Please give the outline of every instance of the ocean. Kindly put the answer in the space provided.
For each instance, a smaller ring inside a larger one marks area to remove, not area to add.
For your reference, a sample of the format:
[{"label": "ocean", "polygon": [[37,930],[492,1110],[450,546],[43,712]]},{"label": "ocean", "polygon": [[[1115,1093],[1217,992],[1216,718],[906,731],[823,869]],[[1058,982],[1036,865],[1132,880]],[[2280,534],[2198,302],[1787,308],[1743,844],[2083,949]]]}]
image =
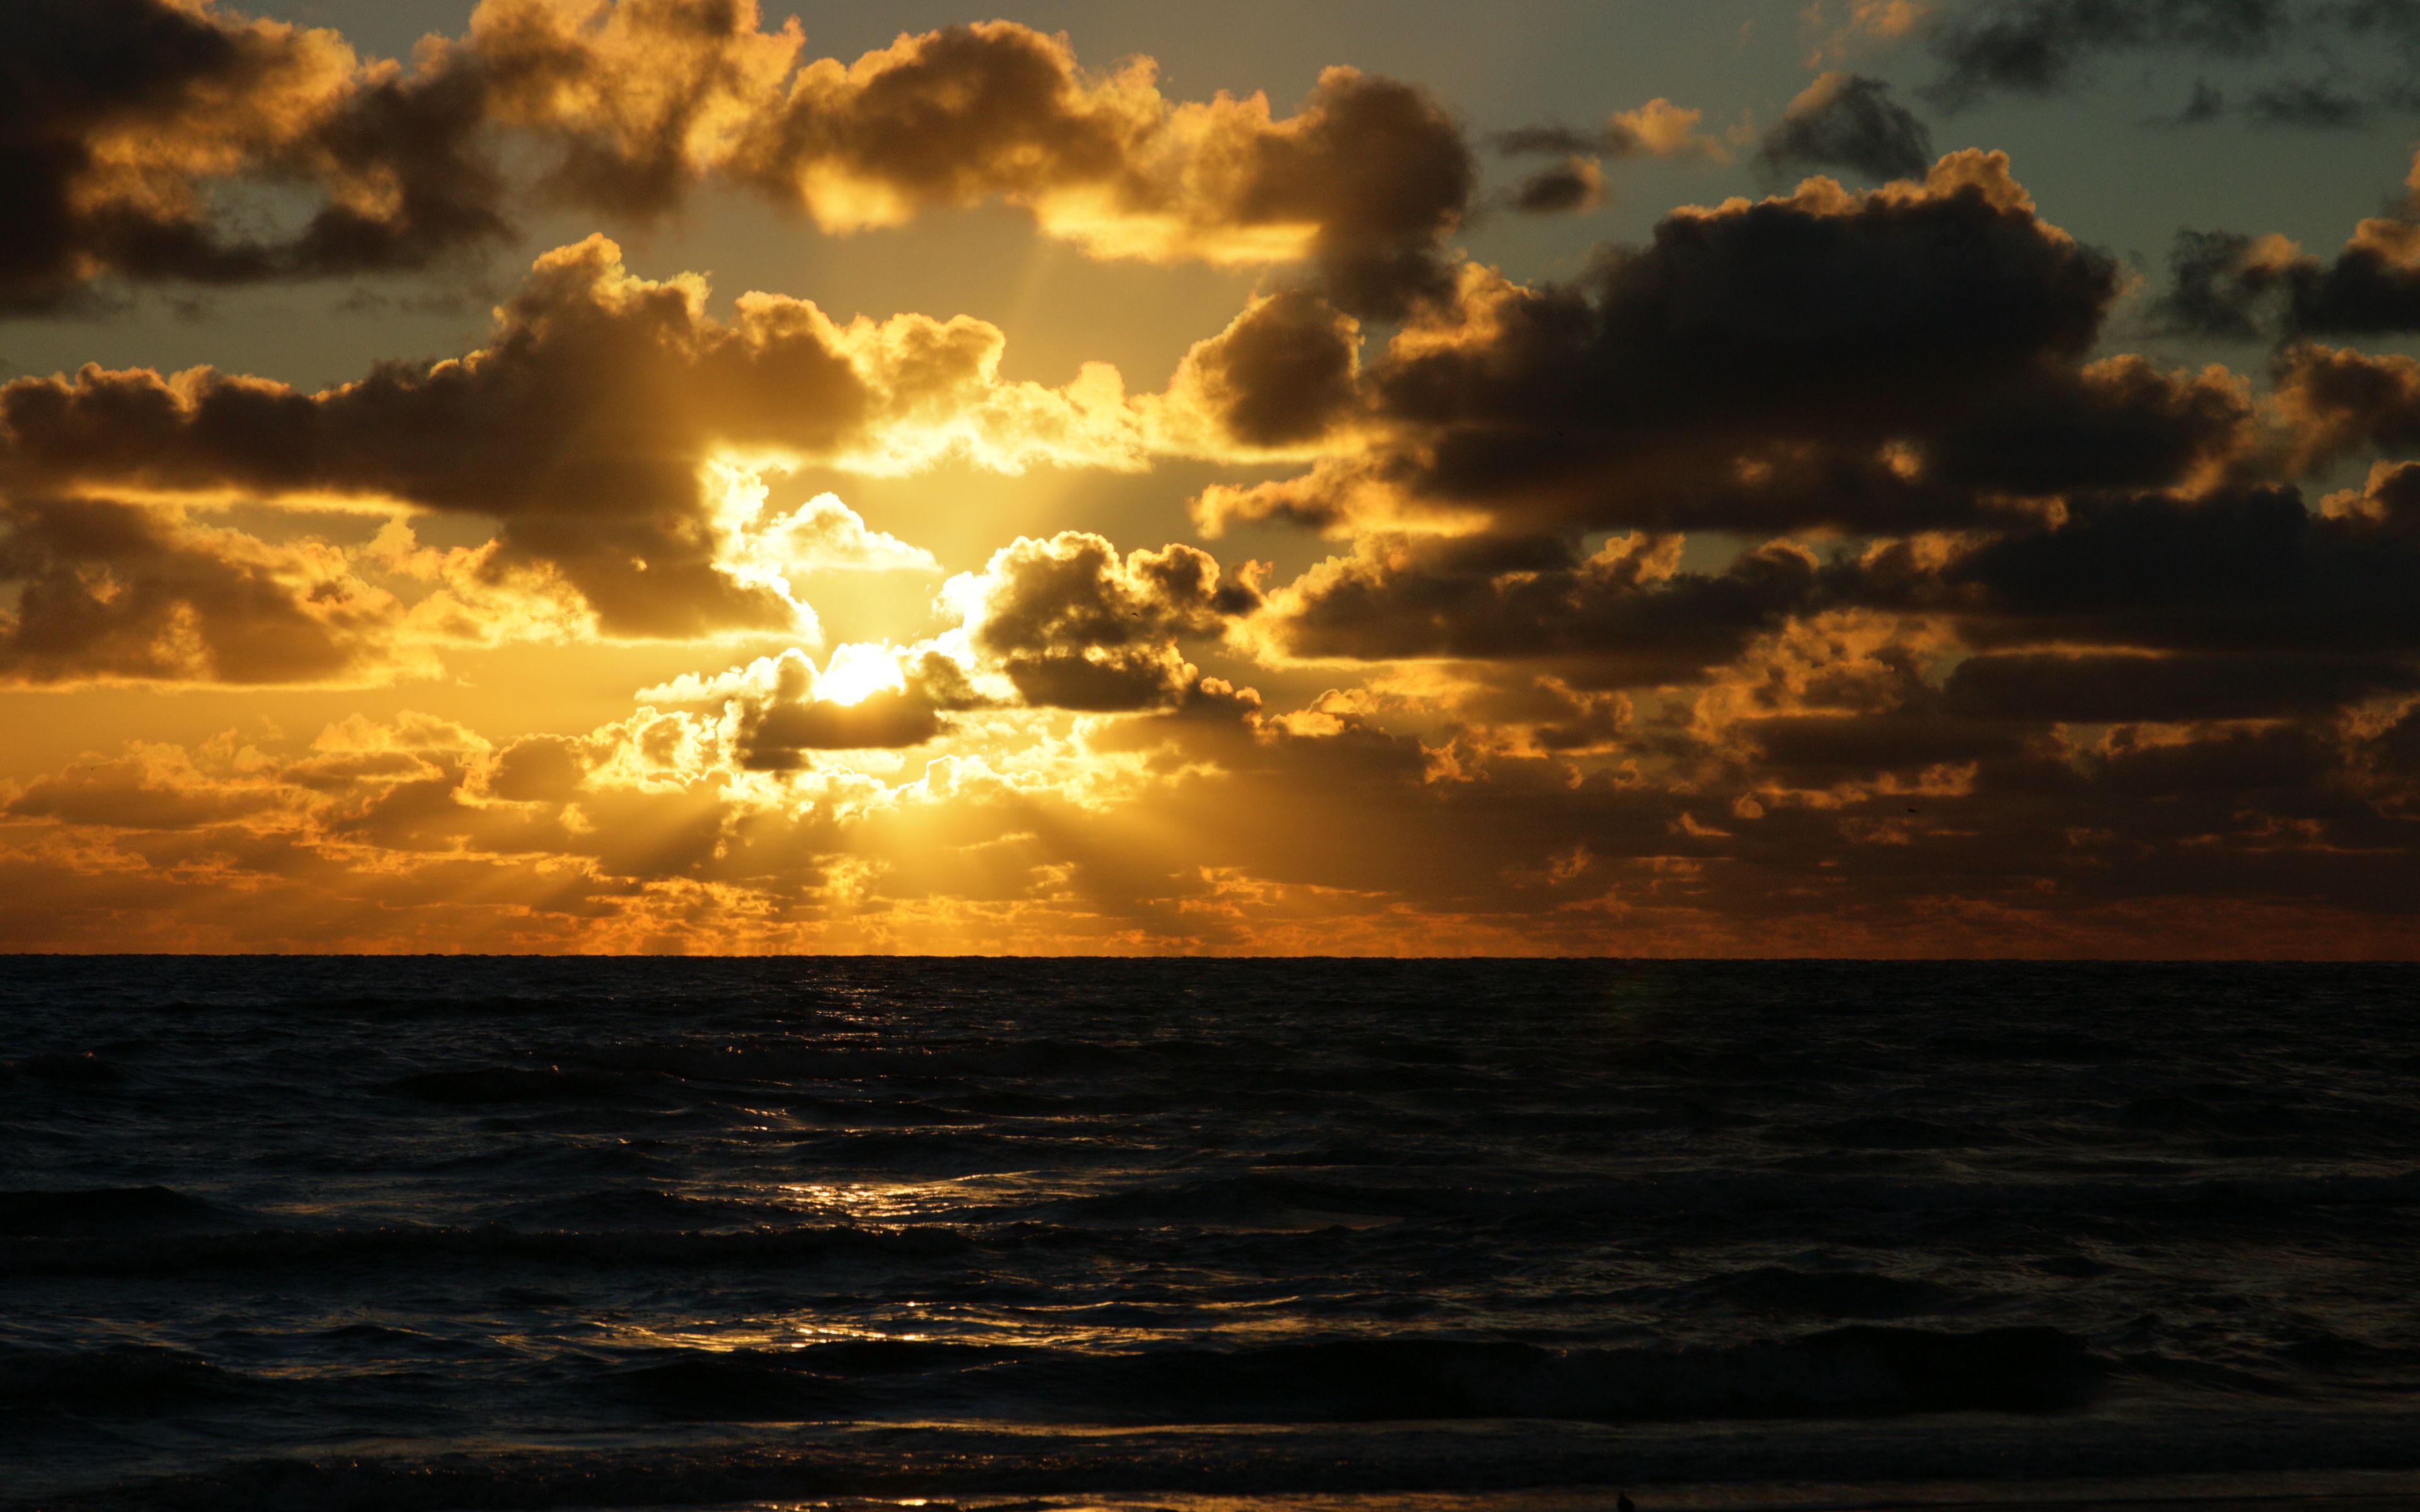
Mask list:
[{"label": "ocean", "polygon": [[15,958],[0,963],[0,1498],[8,1508],[1029,1507],[1569,1509],[1810,1507],[2060,1502],[2420,1502],[2420,967],[2341,965],[1280,961]]}]

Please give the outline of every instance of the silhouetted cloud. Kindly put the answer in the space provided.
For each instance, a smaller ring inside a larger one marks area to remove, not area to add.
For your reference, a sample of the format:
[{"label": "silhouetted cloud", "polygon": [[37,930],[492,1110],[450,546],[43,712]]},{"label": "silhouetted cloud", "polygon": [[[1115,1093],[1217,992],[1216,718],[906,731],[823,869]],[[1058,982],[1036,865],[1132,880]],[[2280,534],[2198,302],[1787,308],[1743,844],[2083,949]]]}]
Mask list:
[{"label": "silhouetted cloud", "polygon": [[2318,20],[2311,11],[2352,8],[2299,7],[2290,0],[1985,0],[1944,19],[1931,43],[1945,69],[1930,91],[1954,110],[1998,92],[2054,94],[2080,83],[2102,54],[2144,49],[2223,58],[2263,55],[2296,30]]},{"label": "silhouetted cloud", "polygon": [[1182,544],[1120,555],[1100,536],[1065,531],[1047,540],[1022,538],[994,553],[981,574],[962,575],[943,586],[941,598],[959,614],[971,647],[999,665],[1020,697],[1031,704],[1101,711],[1161,707],[1181,700],[1200,676],[1177,647],[1178,637],[1218,636],[1233,619],[1258,607],[1262,595],[1249,579],[1225,576],[1208,553]]},{"label": "silhouetted cloud", "polygon": [[2270,125],[2338,131],[2358,129],[2367,123],[2367,107],[2322,79],[2273,85],[2253,93],[2245,102],[2244,111],[2254,121]]},{"label": "silhouetted cloud", "polygon": [[1605,204],[1604,174],[1592,157],[1574,156],[1528,177],[1512,192],[1511,202],[1515,208],[1529,213],[1547,214],[1592,209]]},{"label": "silhouetted cloud", "polygon": [[395,644],[407,609],[392,592],[365,579],[343,551],[308,538],[272,543],[140,506],[105,501],[13,498],[0,503],[0,582],[18,586],[14,607],[0,610],[0,683],[31,684],[137,681],[259,684],[380,681],[411,665],[411,655]]},{"label": "silhouetted cloud", "polygon": [[1208,414],[1223,436],[1249,448],[1282,448],[1320,440],[1357,404],[1358,324],[1312,294],[1300,290],[1256,298],[1220,334],[1193,346],[1180,365],[1171,389]]},{"label": "silhouetted cloud", "polygon": [[[476,83],[450,74],[404,76],[365,69],[338,36],[163,0],[21,0],[0,13],[0,216],[11,228],[0,241],[0,311],[39,309],[72,301],[97,274],[225,284],[420,267],[448,251],[503,235],[500,179],[473,142],[484,106]],[[281,236],[245,235],[211,202],[209,187],[232,179],[302,187],[318,201],[302,224]]]},{"label": "silhouetted cloud", "polygon": [[1271,598],[1264,628],[1275,649],[1294,657],[1374,661],[1426,657],[1571,663],[1575,682],[1589,687],[1682,682],[1735,658],[1751,638],[1816,603],[1817,563],[1804,550],[1778,545],[1743,555],[1719,576],[1675,570],[1679,543],[1632,534],[1583,559],[1568,540],[1546,537],[1367,538],[1354,556],[1322,563]]},{"label": "silhouetted cloud", "polygon": [[2040,220],[1999,156],[1970,152],[1945,157],[1925,181],[1854,195],[1820,179],[1785,197],[1675,212],[1641,249],[1606,254],[1590,278],[1571,285],[1514,285],[1472,270],[1456,305],[1364,366],[1366,447],[1323,462],[1301,478],[1206,490],[1196,510],[1208,528],[1244,519],[1285,519],[1330,531],[1410,517],[1450,521],[1478,515],[1512,531],[1838,528],[1879,532],[1973,527],[2021,495],[2170,484],[2226,463],[2245,445],[2252,407],[2243,387],[2224,374],[2163,373],[2138,358],[2086,362],[2120,285],[2117,264]]},{"label": "silhouetted cloud", "polygon": [[1849,168],[1874,179],[1921,177],[1933,158],[1929,130],[1916,115],[1891,98],[1890,87],[1884,81],[1835,71],[1824,73],[1792,101],[1782,119],[1763,138],[1759,159],[1772,172],[1833,166]]},{"label": "silhouetted cloud", "polygon": [[2171,328],[2190,334],[2248,340],[2273,330],[2286,336],[2307,334],[2371,334],[2420,330],[2420,223],[2398,216],[2366,219],[2335,259],[2323,261],[2280,237],[2188,230],[2180,232],[2171,255],[2171,286],[2156,309]]}]

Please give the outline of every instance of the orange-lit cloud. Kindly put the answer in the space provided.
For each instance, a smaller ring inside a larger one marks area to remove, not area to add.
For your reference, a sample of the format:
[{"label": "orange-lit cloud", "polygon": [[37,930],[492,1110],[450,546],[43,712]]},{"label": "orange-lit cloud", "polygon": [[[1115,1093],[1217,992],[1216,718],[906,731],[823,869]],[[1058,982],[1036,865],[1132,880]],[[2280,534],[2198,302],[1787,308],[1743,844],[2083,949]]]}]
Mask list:
[{"label": "orange-lit cloud", "polygon": [[[411,67],[364,62],[334,33],[250,20],[204,0],[27,0],[0,23],[0,49],[21,60],[0,134],[37,144],[34,173],[6,189],[18,234],[0,258],[0,307],[58,303],[102,276],[231,283],[415,267],[505,235],[513,195],[508,138],[529,138],[546,161],[537,188],[560,202],[628,217],[663,213],[709,180],[753,190],[832,232],[899,224],[930,208],[1003,201],[1027,208],[1043,230],[1103,256],[1251,264],[1314,261],[1334,297],[1353,309],[1390,316],[1446,288],[1441,241],[1458,226],[1476,178],[1457,126],[1419,88],[1339,67],[1326,71],[1296,115],[1277,116],[1264,95],[1173,102],[1159,93],[1147,57],[1101,74],[1081,69],[1066,40],[1002,21],[907,36],[853,62],[807,58],[797,21],[768,31],[753,0],[483,0],[460,39],[427,39]],[[215,185],[263,179],[307,189],[319,208],[284,236],[247,235],[212,203]],[[1659,114],[1644,125],[1662,143],[1671,122]]]}]

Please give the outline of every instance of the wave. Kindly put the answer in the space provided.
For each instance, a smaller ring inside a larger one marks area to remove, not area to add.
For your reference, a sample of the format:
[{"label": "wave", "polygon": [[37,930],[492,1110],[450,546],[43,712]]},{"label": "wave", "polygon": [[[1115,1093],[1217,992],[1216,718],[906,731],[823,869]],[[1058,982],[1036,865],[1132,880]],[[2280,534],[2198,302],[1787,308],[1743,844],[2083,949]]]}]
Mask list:
[{"label": "wave", "polygon": [[[789,1265],[861,1257],[893,1262],[969,1254],[979,1247],[975,1239],[955,1230],[932,1227],[883,1228],[835,1226],[693,1231],[520,1229],[498,1225],[471,1227],[397,1226],[349,1229],[270,1229],[181,1235],[175,1238],[0,1238],[0,1275],[163,1275],[225,1270],[285,1271],[297,1269],[359,1272],[403,1266],[520,1262],[594,1268]],[[983,1247],[997,1248],[1027,1242],[1028,1235],[990,1235]]]},{"label": "wave", "polygon": [[2420,1169],[2396,1172],[2155,1179],[1985,1180],[1876,1175],[1811,1175],[1801,1172],[1718,1170],[1657,1180],[1534,1190],[1498,1200],[1495,1220],[1508,1229],[1548,1235],[1567,1230],[1587,1231],[1644,1220],[1664,1224],[1692,1218],[1791,1223],[1807,1213],[1878,1212],[2004,1219],[2010,1214],[2179,1214],[2187,1209],[2224,1222],[2266,1222],[2283,1211],[2314,1208],[2394,1210],[2420,1206]]},{"label": "wave", "polygon": [[136,1415],[175,1409],[204,1398],[228,1395],[250,1382],[187,1351],[154,1346],[124,1346],[87,1350],[0,1350],[0,1405],[16,1411]]},{"label": "wave", "polygon": [[1063,1369],[1087,1402],[1121,1413],[1169,1412],[1185,1421],[1364,1421],[1395,1419],[1552,1418],[1599,1422],[1886,1415],[1962,1410],[2050,1411],[2085,1405],[2101,1390],[2105,1373],[2079,1338],[2053,1328],[2005,1328],[1962,1335],[1857,1325],[1783,1341],[1689,1350],[1553,1350],[1527,1344],[1420,1339],[1336,1341],[1228,1352],[1198,1350],[1055,1363],[1035,1372],[1046,1381]]},{"label": "wave", "polygon": [[2153,1434],[2069,1426],[1962,1425],[1958,1435],[1919,1443],[1833,1424],[1810,1434],[1660,1431],[1647,1437],[1371,1427],[1272,1432],[1054,1434],[894,1427],[799,1443],[737,1442],[454,1453],[429,1458],[330,1455],[264,1458],[0,1504],[34,1512],[254,1512],[265,1507],[346,1508],[348,1512],[439,1512],[465,1508],[762,1506],[772,1501],[830,1506],[908,1500],[964,1506],[1152,1505],[1198,1496],[1296,1500],[1309,1489],[1373,1512],[1424,1491],[1469,1511],[1610,1503],[1610,1488],[1755,1482],[1823,1485],[1843,1505],[1914,1504],[1916,1482],[1974,1484],[1978,1466],[2020,1464],[2040,1478],[2095,1476],[2110,1503],[2134,1506],[2195,1506],[2219,1491],[2231,1505],[2303,1508],[2381,1504],[2406,1487],[2412,1458],[2408,1423],[2397,1415],[2279,1429],[2274,1419],[2221,1419]]},{"label": "wave", "polygon": [[688,1196],[646,1187],[593,1189],[552,1196],[513,1205],[505,1213],[514,1224],[536,1226],[546,1230],[581,1229],[590,1226],[676,1231],[725,1230],[768,1227],[797,1213],[780,1204]]},{"label": "wave", "polygon": [[76,1053],[43,1053],[12,1059],[0,1059],[0,1082],[22,1078],[61,1086],[92,1089],[116,1086],[124,1080],[123,1069],[91,1051]]},{"label": "wave", "polygon": [[1842,1318],[1888,1319],[1940,1312],[1975,1304],[1974,1301],[1931,1282],[1863,1272],[1807,1272],[1771,1265],[1720,1274],[1701,1284],[1701,1288],[1731,1304],[1765,1310]]},{"label": "wave", "polygon": [[0,1191],[0,1235],[16,1236],[92,1234],[187,1227],[220,1221],[225,1216],[215,1205],[160,1185],[55,1191]]},{"label": "wave", "polygon": [[501,1067],[415,1073],[377,1084],[377,1089],[395,1096],[441,1104],[477,1105],[499,1103],[622,1103],[659,1090],[665,1078],[659,1074],[551,1066],[543,1069]]},{"label": "wave", "polygon": [[1685,1350],[1558,1350],[1522,1343],[1425,1338],[1347,1339],[1232,1350],[1168,1349],[1131,1353],[1018,1352],[949,1344],[860,1345],[788,1350],[686,1351],[627,1375],[624,1382],[666,1416],[763,1421],[878,1416],[886,1401],[923,1413],[942,1398],[1001,1417],[1127,1424],[1310,1423],[1525,1419],[1619,1424],[1660,1421],[1897,1416],[1954,1411],[2051,1412],[2087,1405],[2103,1387],[2106,1370],[2077,1337],[2051,1328],[2001,1328],[1963,1334],[1856,1325],[1785,1340]]},{"label": "wave", "polygon": [[1043,1205],[1035,1210],[1044,1215],[1079,1221],[1218,1226],[1254,1225],[1273,1220],[1282,1227],[1297,1227],[1301,1215],[1331,1215],[1342,1222],[1373,1217],[1387,1219],[1447,1215],[1462,1205],[1459,1194],[1401,1183],[1385,1184],[1325,1180],[1290,1173],[1250,1172],[1156,1187],[1138,1187]]}]

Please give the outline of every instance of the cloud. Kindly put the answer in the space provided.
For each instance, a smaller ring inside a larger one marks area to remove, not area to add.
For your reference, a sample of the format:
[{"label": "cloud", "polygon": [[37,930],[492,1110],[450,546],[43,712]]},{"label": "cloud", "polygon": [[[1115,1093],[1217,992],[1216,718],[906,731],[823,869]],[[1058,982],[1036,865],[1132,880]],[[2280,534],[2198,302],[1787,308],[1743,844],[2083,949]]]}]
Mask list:
[{"label": "cloud", "polygon": [[[675,215],[704,185],[763,195],[833,234],[993,202],[1097,255],[1240,266],[1298,262],[1143,393],[1098,363],[1059,387],[1004,378],[1001,332],[968,316],[838,320],[807,301],[634,275],[601,237],[541,256],[478,350],[310,392],[236,374],[85,371],[0,385],[0,679],[12,686],[360,687],[433,674],[455,645],[778,631],[778,655],[717,646],[593,727],[504,734],[422,714],[117,750],[0,779],[0,943],[127,948],[1382,949],[2408,951],[2420,815],[2420,363],[2316,344],[2308,332],[2397,330],[2411,225],[2381,216],[2331,261],[2274,239],[2196,242],[2176,324],[2285,333],[2265,391],[2227,369],[2172,370],[2108,348],[2125,271],[2044,218],[1999,154],[1928,155],[1921,123],[1872,78],[1824,74],[1764,141],[1769,166],[1836,164],[1892,181],[1864,193],[1817,177],[1782,194],[1680,209],[1567,281],[1520,284],[1449,255],[1474,189],[1462,130],[1428,94],[1336,69],[1288,116],[1260,98],[1172,101],[1143,62],[1089,71],[1063,40],[1001,23],[917,35],[845,64],[734,0],[493,0],[405,66],[362,62],[330,34],[112,0],[124,33],[59,31],[55,7],[24,8],[0,129],[0,194],[73,212],[13,249],[8,299],[39,305],[145,277],[234,280],[413,266],[484,242],[511,205]],[[1290,579],[1181,544],[1132,551],[1086,531],[1017,536],[965,573],[800,476],[1071,467],[1140,471],[1188,458],[1202,524],[1295,523],[1337,540]],[[1945,11],[1864,1],[1808,18],[1824,56],[1921,34],[1978,59],[1976,88],[2064,87],[2138,35],[2208,54],[2283,49],[2308,27],[2161,3],[2113,22],[2076,0]],[[1584,133],[1539,127],[1498,143],[1563,159],[1514,195],[1541,212],[1597,202],[1607,156],[1716,159],[1745,145],[1661,98]],[[809,600],[845,573],[934,595],[924,638],[827,645]]]},{"label": "cloud", "polygon": [[1512,193],[1512,207],[1525,212],[1545,214],[1596,209],[1607,203],[1602,170],[1593,158],[1575,154],[1525,178]]},{"label": "cloud", "polygon": [[628,273],[613,242],[595,237],[541,256],[484,348],[422,368],[395,364],[316,393],[203,368],[173,376],[87,367],[71,378],[21,378],[0,387],[0,487],[12,495],[121,489],[221,499],[361,500],[495,518],[502,525],[489,575],[540,571],[570,584],[611,635],[687,636],[731,627],[791,628],[805,615],[777,569],[830,567],[854,553],[856,564],[926,565],[915,548],[869,533],[844,510],[768,520],[729,507],[737,474],[714,463],[732,455],[900,472],[954,455],[1010,471],[1038,461],[1134,466],[1148,444],[1112,369],[1090,370],[1064,391],[998,378],[1003,336],[985,321],[908,315],[841,325],[805,300],[743,295],[728,323],[706,313],[706,285],[692,274],[657,283]]},{"label": "cloud", "polygon": [[1194,345],[1182,361],[1170,388],[1175,403],[1206,418],[1209,430],[1229,445],[1257,451],[1282,451],[1322,441],[1357,405],[1361,338],[1358,323],[1306,290],[1257,297],[1220,334]]},{"label": "cloud", "polygon": [[2245,111],[2254,120],[2265,125],[2336,131],[2356,130],[2367,123],[2367,111],[2362,102],[2344,94],[2327,80],[2312,80],[2274,85],[2255,92],[2246,101]]},{"label": "cloud", "polygon": [[1611,114],[1601,128],[1584,131],[1559,125],[1532,126],[1499,131],[1490,139],[1498,151],[1510,156],[1540,154],[1559,155],[1562,160],[1526,177],[1507,194],[1507,204],[1525,213],[1546,214],[1596,209],[1610,202],[1599,159],[1656,158],[1730,162],[1731,143],[1699,130],[1704,112],[1658,97],[1639,106]]},{"label": "cloud", "polygon": [[1730,160],[1730,149],[1722,140],[1699,131],[1703,110],[1680,106],[1659,96],[1640,105],[1610,114],[1602,127],[1587,131],[1553,125],[1518,128],[1496,133],[1493,143],[1504,154],[1578,154],[1592,157]]},{"label": "cloud", "polygon": [[[23,0],[0,16],[0,208],[12,230],[0,253],[0,310],[37,310],[70,302],[99,275],[222,284],[411,268],[504,232],[498,177],[473,143],[481,107],[477,91],[450,77],[406,77],[388,68],[365,67],[335,33],[232,16],[201,0]],[[231,182],[302,189],[317,207],[287,234],[257,238],[231,228],[240,222],[215,203],[214,186]]]},{"label": "cloud", "polygon": [[[1930,643],[1858,615],[1821,614],[1762,636],[1715,686],[1729,712],[1684,731],[1614,696],[1527,676],[1441,702],[1404,692],[1333,692],[1280,713],[1213,678],[1164,711],[1117,715],[974,710],[970,720],[1017,720],[1018,739],[970,722],[901,766],[890,755],[751,747],[734,707],[763,692],[768,707],[810,708],[872,685],[875,651],[814,664],[778,657],[725,676],[695,713],[647,709],[589,732],[497,744],[427,716],[346,722],[307,742],[233,738],[85,760],[0,796],[17,822],[0,845],[0,895],[45,905],[1,910],[15,944],[111,940],[219,948],[293,941],[375,947],[780,949],[1582,949],[1616,937],[1673,953],[2101,949],[2229,953],[2290,946],[2310,954],[2387,951],[2414,907],[2409,725],[2420,699],[2374,696],[2359,717],[2139,723],[2063,735],[2002,686],[1998,707],[1946,707],[1925,671]],[[2227,696],[2226,676],[2196,666],[2183,681]]]},{"label": "cloud", "polygon": [[725,739],[744,771],[790,772],[807,766],[812,752],[887,749],[924,745],[948,731],[947,713],[985,707],[994,702],[977,689],[966,668],[936,646],[903,648],[854,643],[836,647],[820,669],[800,650],[793,649],[708,679],[687,675],[637,695],[646,705],[712,710],[723,723]]},{"label": "cloud", "polygon": [[2122,284],[2116,263],[2042,221],[1997,153],[1945,157],[1925,179],[1855,194],[1819,177],[1785,196],[1673,212],[1642,248],[1606,253],[1592,275],[1573,285],[1517,285],[1473,268],[1450,309],[1403,332],[1361,372],[1360,448],[1339,451],[1298,478],[1210,487],[1195,502],[1205,530],[1253,519],[1288,520],[1333,532],[1354,528],[1773,532],[1818,527],[1888,532],[1971,527],[2067,489],[2180,486],[2232,466],[2252,441],[2249,390],[2224,370],[2166,374],[2135,357],[2086,361]]},{"label": "cloud", "polygon": [[[1356,313],[1393,319],[1447,286],[1441,246],[1466,210],[1475,177],[1458,127],[1419,88],[1342,68],[1327,69],[1296,115],[1278,118],[1263,95],[1173,103],[1157,92],[1148,58],[1099,75],[1081,69],[1065,40],[1004,22],[904,36],[854,62],[806,58],[796,21],[767,32],[752,0],[483,0],[462,39],[425,40],[411,67],[361,61],[337,34],[245,19],[203,0],[26,0],[0,23],[0,56],[9,60],[0,140],[11,145],[0,206],[17,230],[0,257],[0,307],[37,308],[70,301],[99,278],[236,283],[415,268],[510,234],[508,208],[526,195],[623,216],[660,216],[709,181],[749,189],[835,232],[902,222],[928,208],[999,200],[1025,207],[1045,231],[1103,256],[1251,264],[1311,260],[1332,298]],[[251,183],[301,191],[311,207],[300,225],[264,239],[241,232],[222,189]],[[525,189],[503,164],[539,164]]]},{"label": "cloud", "polygon": [[2289,432],[2293,465],[2298,471],[2320,471],[2346,455],[2366,450],[2405,451],[2420,448],[2420,363],[2402,355],[2372,355],[2303,342],[2283,351],[2277,361],[2273,402]]},{"label": "cloud", "polygon": [[2401,513],[2314,512],[2291,487],[2236,487],[2192,499],[2157,495],[2086,496],[2071,501],[2063,521],[1974,539],[1932,562],[1900,545],[1861,559],[1833,588],[1869,605],[1952,616],[1971,645],[2045,644],[2264,655],[2316,654],[2409,657],[2420,651],[2420,608],[2407,589],[2420,572],[2420,540],[2402,529]]},{"label": "cloud", "polygon": [[1805,550],[1778,545],[1744,554],[1720,575],[1678,572],[1679,540],[1633,533],[1582,558],[1568,540],[1546,537],[1364,537],[1352,557],[1331,558],[1271,594],[1257,631],[1279,655],[1316,660],[1391,661],[1411,658],[1533,661],[1564,665],[1570,681],[1589,688],[1683,682],[1735,658],[1752,638],[1815,604],[1817,563]]},{"label": "cloud", "polygon": [[1821,75],[1792,101],[1781,121],[1763,137],[1758,159],[1772,173],[1830,166],[1846,167],[1873,179],[1920,178],[1932,160],[1930,133],[1920,119],[1891,98],[1889,85],[1881,80],[1834,71]]},{"label": "cloud", "polygon": [[2172,332],[2223,339],[2250,340],[2274,330],[2287,339],[2310,334],[2380,334],[2420,330],[2420,220],[2413,219],[2409,205],[2420,202],[2420,163],[2415,163],[2413,178],[2406,184],[2414,196],[2401,214],[2363,219],[2342,251],[2325,262],[2281,236],[2187,230],[2180,232],[2171,255],[2171,286],[2155,307],[2155,316]]},{"label": "cloud", "polygon": [[2054,94],[2076,85],[2102,55],[2142,49],[2230,59],[2263,56],[2317,18],[2306,13],[2313,8],[2331,11],[2353,8],[2302,8],[2278,0],[2213,4],[2206,0],[2137,0],[2131,4],[2104,0],[1988,0],[1943,21],[1931,43],[1945,70],[1931,91],[1951,109],[1966,107],[1998,92]]},{"label": "cloud", "polygon": [[17,586],[14,608],[0,610],[0,683],[39,686],[112,681],[258,684],[376,682],[432,670],[427,648],[399,645],[407,608],[393,593],[365,579],[342,549],[307,537],[274,543],[138,506],[103,501],[36,498],[0,503],[0,583]]},{"label": "cloud", "polygon": [[1939,7],[1928,0],[1847,0],[1838,12],[1824,0],[1813,0],[1801,14],[1801,28],[1810,46],[1807,66],[1817,70],[1873,47],[1892,45],[1918,33],[1937,20]]},{"label": "cloud", "polygon": [[1167,706],[1182,699],[1199,676],[1176,646],[1180,638],[1216,637],[1261,602],[1250,578],[1226,576],[1209,554],[1182,544],[1119,556],[1109,542],[1096,535],[1065,531],[1047,540],[1022,538],[994,553],[981,574],[962,574],[943,585],[940,600],[960,618],[969,646],[996,664],[1027,703],[1099,711]]},{"label": "cloud", "polygon": [[2071,653],[2047,652],[1994,653],[1966,658],[1949,674],[1942,701],[1950,711],[1969,717],[2082,723],[2181,722],[2258,718],[2327,712],[2382,694],[2402,693],[2420,687],[2420,665],[2385,656],[2314,656],[2256,652],[2241,654],[2199,653],[2155,655],[2134,652]]}]

